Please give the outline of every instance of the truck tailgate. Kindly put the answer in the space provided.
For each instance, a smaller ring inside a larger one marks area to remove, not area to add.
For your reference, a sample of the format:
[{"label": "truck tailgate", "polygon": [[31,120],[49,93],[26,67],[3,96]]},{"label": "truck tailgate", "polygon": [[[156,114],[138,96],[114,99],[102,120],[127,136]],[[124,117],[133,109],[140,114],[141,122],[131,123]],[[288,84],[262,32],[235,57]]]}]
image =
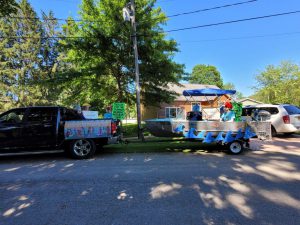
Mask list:
[{"label": "truck tailgate", "polygon": [[111,136],[111,120],[80,120],[78,121],[66,121],[64,127],[64,133],[65,139],[69,140],[74,139],[98,138],[112,137]]}]

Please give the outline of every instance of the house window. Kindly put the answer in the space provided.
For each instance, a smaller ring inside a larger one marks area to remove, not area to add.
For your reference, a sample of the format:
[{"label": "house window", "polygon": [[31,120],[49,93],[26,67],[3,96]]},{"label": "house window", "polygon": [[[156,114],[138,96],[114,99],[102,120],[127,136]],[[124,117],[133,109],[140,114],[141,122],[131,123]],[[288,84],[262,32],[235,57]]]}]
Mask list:
[{"label": "house window", "polygon": [[184,116],[184,112],[182,108],[178,107],[167,107],[166,106],[165,111],[166,118],[182,118],[180,117]]}]

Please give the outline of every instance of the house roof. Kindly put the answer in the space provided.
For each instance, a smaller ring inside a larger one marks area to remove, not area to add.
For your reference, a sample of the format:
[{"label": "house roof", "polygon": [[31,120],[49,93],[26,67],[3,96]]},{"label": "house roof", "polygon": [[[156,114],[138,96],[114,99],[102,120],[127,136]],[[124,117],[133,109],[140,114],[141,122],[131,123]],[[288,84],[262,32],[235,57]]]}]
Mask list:
[{"label": "house roof", "polygon": [[[173,91],[180,95],[176,97],[175,100],[176,101],[185,101],[187,100],[185,96],[183,95],[183,91],[186,90],[198,89],[211,88],[218,89],[220,88],[215,85],[197,84],[186,84],[180,83],[181,86],[175,85],[169,85],[169,90],[172,91]],[[216,98],[214,97],[209,97],[197,96],[199,97],[194,97],[190,100],[199,101],[199,102],[202,101],[213,100]]]},{"label": "house roof", "polygon": [[250,98],[243,98],[238,100],[238,101],[242,103],[246,101],[250,101],[254,103],[260,104],[264,103]]}]

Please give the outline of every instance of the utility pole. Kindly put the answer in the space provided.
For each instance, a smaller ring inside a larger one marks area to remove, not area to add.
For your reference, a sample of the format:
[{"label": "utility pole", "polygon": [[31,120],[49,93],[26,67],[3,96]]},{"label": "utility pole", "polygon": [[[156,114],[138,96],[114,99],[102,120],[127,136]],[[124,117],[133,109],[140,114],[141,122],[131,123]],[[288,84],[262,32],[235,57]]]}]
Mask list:
[{"label": "utility pole", "polygon": [[138,132],[138,138],[144,141],[144,138],[141,125],[141,112],[140,95],[140,91],[139,72],[139,66],[138,61],[139,61],[138,57],[137,38],[136,26],[135,13],[135,4],[134,0],[132,0],[130,1],[131,13],[132,13],[131,18],[131,23],[133,30],[133,34],[132,36],[133,40],[133,44],[135,60],[135,68],[136,88],[136,102],[137,112]]}]

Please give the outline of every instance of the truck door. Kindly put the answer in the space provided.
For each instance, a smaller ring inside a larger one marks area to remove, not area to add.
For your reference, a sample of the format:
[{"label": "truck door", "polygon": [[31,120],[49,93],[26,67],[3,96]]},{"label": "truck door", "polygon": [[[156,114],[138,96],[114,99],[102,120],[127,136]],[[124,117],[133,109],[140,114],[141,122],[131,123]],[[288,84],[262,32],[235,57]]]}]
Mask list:
[{"label": "truck door", "polygon": [[22,133],[22,129],[24,125],[24,118],[26,110],[21,108],[19,109],[14,109],[4,113],[0,116],[0,148],[13,148],[22,147],[23,141]]},{"label": "truck door", "polygon": [[58,110],[57,108],[41,107],[35,108],[29,108],[29,111],[26,117],[26,125],[23,132],[24,136],[26,136],[24,144],[28,147],[54,147],[56,144],[56,130],[57,114]]}]

